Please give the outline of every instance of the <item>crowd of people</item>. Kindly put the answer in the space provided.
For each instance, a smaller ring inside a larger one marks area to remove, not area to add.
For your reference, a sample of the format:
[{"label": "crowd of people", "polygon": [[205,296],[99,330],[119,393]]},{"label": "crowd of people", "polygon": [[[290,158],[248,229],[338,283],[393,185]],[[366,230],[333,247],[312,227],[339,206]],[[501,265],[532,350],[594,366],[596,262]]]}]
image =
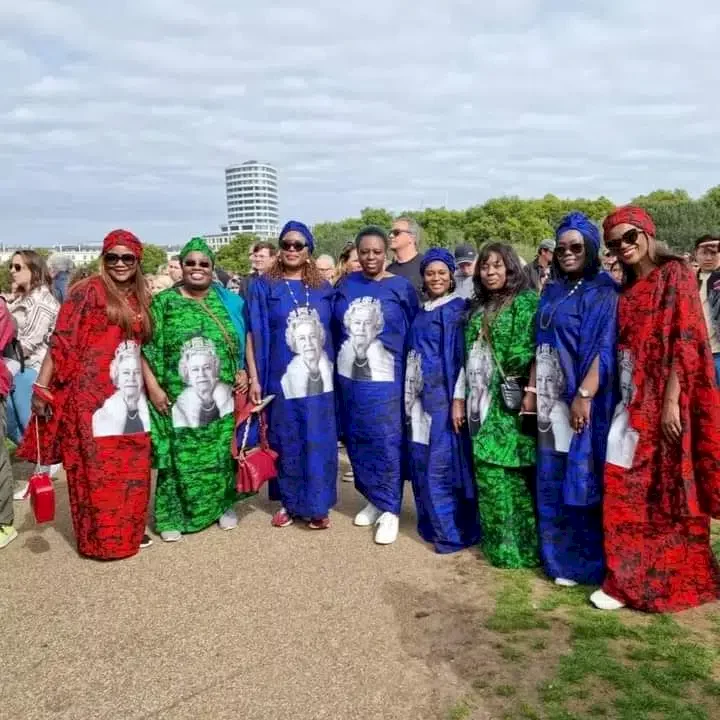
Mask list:
[{"label": "crowd of people", "polygon": [[[5,362],[0,364],[0,428],[19,444],[18,456],[65,470],[78,552],[87,557],[106,560],[130,557],[153,542],[147,528],[152,468],[156,468],[153,529],[167,543],[214,525],[226,531],[237,526],[236,504],[250,496],[237,490],[235,448],[240,436],[258,442],[239,406],[265,407],[270,447],[277,453],[277,479],[270,482],[274,528],[304,522],[313,530],[329,530],[337,493],[339,443],[345,446],[352,470],[346,475],[366,501],[353,524],[374,529],[374,541],[383,546],[397,540],[405,482],[411,481],[419,536],[443,554],[478,545],[491,565],[508,569],[540,566],[558,586],[601,585],[589,598],[598,609],[611,610],[626,606],[650,612],[677,611],[714,600],[720,595],[720,571],[710,546],[710,519],[720,514],[720,237],[699,237],[694,259],[677,255],[657,240],[653,219],[639,207],[622,206],[606,217],[601,230],[579,211],[566,216],[530,263],[524,264],[511,246],[499,242],[419,251],[420,229],[412,218],[398,217],[389,231],[372,225],[361,230],[337,258],[316,256],[312,231],[301,222],[288,221],[275,244],[261,241],[251,249],[252,273],[240,279],[223,272],[206,241],[194,237],[167,266],[168,280],[148,282],[141,270],[143,243],[129,231],[115,230],[104,239],[99,273],[69,282],[59,300],[42,257],[23,250],[10,260],[15,292],[0,317]],[[0,451],[0,548],[14,540],[11,469],[4,442]]]}]

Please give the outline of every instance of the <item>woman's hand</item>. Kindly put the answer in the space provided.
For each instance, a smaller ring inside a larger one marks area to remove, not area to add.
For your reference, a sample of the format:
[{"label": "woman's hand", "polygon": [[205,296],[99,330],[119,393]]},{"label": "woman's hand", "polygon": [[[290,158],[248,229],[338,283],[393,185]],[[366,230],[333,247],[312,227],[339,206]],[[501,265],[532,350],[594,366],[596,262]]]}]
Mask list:
[{"label": "woman's hand", "polygon": [[452,422],[455,433],[460,433],[466,421],[466,407],[465,400],[461,399],[454,399],[452,403],[452,413],[451,411]]},{"label": "woman's hand", "polygon": [[590,422],[591,404],[591,399],[576,396],[571,404],[570,413],[570,422],[571,426],[576,433],[582,432],[586,429]]},{"label": "woman's hand", "polygon": [[151,390],[149,390],[149,396],[152,403],[158,412],[164,415],[168,415],[170,411],[170,404],[169,399],[165,391],[158,387]]},{"label": "woman's hand", "polygon": [[235,392],[243,393],[247,392],[249,385],[247,372],[243,369],[236,371],[233,388]]},{"label": "woman's hand", "polygon": [[259,382],[258,378],[254,378],[250,381],[249,390],[249,398],[252,403],[256,405],[260,404],[262,400],[262,389]]},{"label": "woman's hand", "polygon": [[676,400],[666,398],[663,407],[661,418],[661,427],[665,438],[668,442],[675,443],[679,442],[682,432],[682,426],[680,418],[680,413],[679,404]]},{"label": "woman's hand", "polygon": [[46,418],[50,416],[51,412],[51,405],[44,399],[39,397],[37,394],[33,393],[31,400],[31,411],[39,418]]},{"label": "woman's hand", "polygon": [[537,397],[535,393],[529,391],[524,394],[521,405],[520,414],[537,414]]}]

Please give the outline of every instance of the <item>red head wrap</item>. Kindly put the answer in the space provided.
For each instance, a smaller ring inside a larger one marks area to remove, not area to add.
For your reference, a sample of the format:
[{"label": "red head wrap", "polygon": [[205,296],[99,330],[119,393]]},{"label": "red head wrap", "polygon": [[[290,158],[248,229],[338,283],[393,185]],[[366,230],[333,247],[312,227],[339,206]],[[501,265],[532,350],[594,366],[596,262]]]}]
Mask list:
[{"label": "red head wrap", "polygon": [[630,224],[643,231],[649,235],[655,237],[656,233],[656,228],[652,217],[643,209],[637,206],[627,205],[615,209],[611,214],[607,216],[603,223],[603,232],[606,237],[615,226],[622,224]]},{"label": "red head wrap", "polygon": [[142,260],[143,252],[143,246],[140,240],[132,233],[126,230],[118,229],[110,232],[105,238],[103,242],[102,251],[103,255],[117,245],[122,245],[126,247],[136,256],[138,260]]}]

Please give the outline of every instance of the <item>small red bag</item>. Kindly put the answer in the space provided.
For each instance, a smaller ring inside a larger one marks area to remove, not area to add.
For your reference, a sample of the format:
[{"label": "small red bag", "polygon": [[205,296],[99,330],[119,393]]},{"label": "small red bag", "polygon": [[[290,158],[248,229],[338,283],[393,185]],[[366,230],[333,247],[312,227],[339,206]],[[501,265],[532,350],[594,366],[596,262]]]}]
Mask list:
[{"label": "small red bag", "polygon": [[35,473],[30,477],[27,492],[29,495],[31,505],[36,523],[40,524],[50,522],[54,520],[55,512],[55,492],[51,477],[47,472],[40,472],[40,453],[39,430],[39,420],[35,416],[35,424],[37,448],[38,455]]},{"label": "small red bag", "polygon": [[[232,453],[238,464],[236,479],[236,488],[239,493],[256,493],[267,481],[277,478],[277,470],[276,463],[278,454],[269,447],[267,436],[267,426],[264,411],[254,412],[252,404],[244,397],[238,395],[236,397],[235,430],[233,436]],[[246,445],[253,416],[258,418],[260,433],[260,443],[259,447],[247,450]],[[241,448],[237,447],[237,429],[244,421],[246,423]]]}]

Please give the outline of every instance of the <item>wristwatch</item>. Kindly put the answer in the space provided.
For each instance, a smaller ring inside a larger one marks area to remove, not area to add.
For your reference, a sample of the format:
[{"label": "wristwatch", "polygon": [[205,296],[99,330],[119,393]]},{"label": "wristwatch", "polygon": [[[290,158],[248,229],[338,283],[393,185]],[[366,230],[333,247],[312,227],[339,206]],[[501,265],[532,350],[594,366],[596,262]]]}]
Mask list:
[{"label": "wristwatch", "polygon": [[581,387],[578,388],[577,393],[578,396],[583,399],[592,399],[592,394],[586,389],[581,386]]}]

